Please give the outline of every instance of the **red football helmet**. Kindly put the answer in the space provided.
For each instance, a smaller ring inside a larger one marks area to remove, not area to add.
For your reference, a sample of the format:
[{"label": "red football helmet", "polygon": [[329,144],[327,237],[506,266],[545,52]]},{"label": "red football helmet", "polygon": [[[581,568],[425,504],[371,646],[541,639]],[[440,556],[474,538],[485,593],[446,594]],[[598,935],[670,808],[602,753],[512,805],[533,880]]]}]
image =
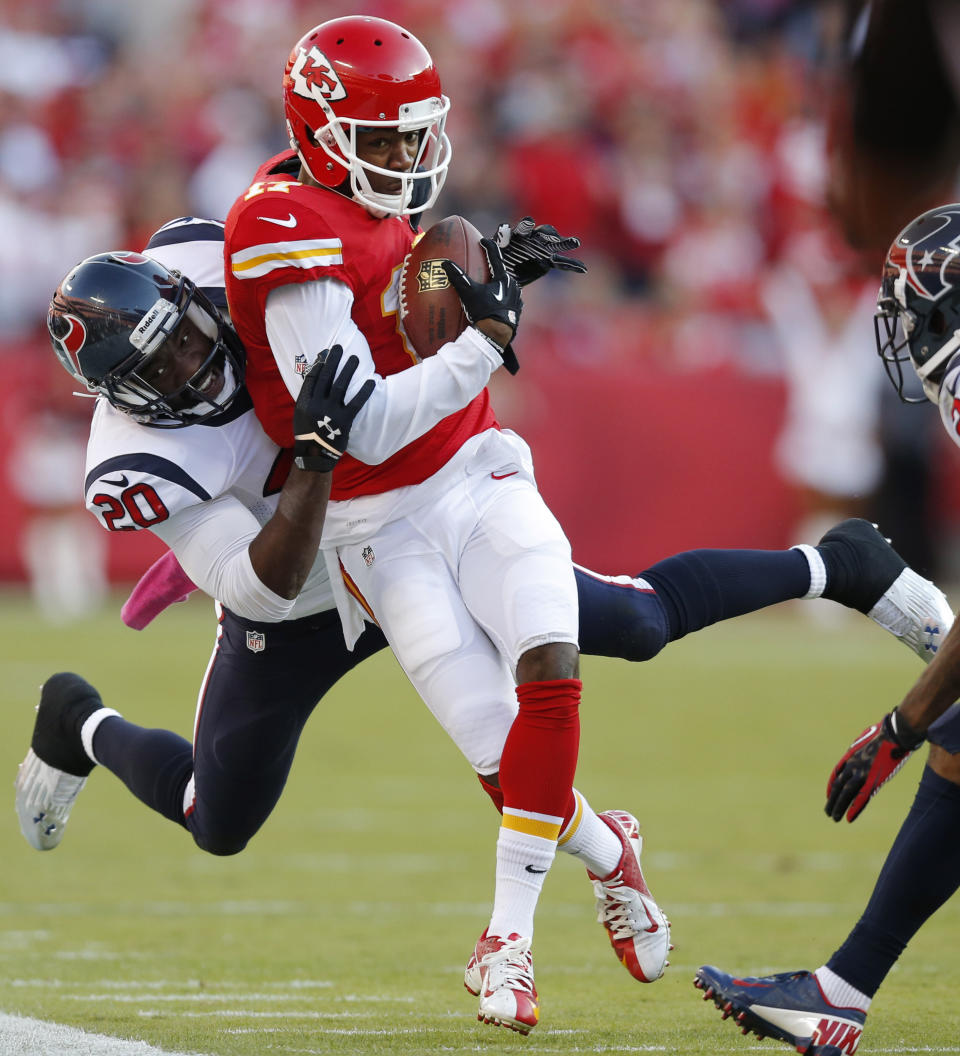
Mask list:
[{"label": "red football helmet", "polygon": [[[450,102],[442,92],[439,74],[427,50],[412,34],[390,21],[364,16],[350,16],[327,21],[309,31],[294,47],[287,62],[283,83],[284,108],[292,147],[311,176],[322,186],[337,187],[349,176],[352,195],[375,215],[404,215],[431,207],[444,183],[452,152],[444,129]],[[422,133],[419,152],[411,172],[403,175],[359,160],[356,150],[358,128]],[[372,189],[368,176],[372,173],[401,179],[402,187],[397,194],[379,194]]]}]

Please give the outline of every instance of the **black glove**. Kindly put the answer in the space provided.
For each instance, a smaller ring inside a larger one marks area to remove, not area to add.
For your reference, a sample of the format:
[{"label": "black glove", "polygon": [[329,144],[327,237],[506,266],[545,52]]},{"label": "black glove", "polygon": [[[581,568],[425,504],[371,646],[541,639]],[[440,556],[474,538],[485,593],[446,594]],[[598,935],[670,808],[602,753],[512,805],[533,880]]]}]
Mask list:
[{"label": "black glove", "polygon": [[471,324],[490,318],[507,325],[511,331],[511,339],[503,349],[489,338],[499,349],[505,367],[512,375],[517,373],[519,365],[510,343],[515,335],[523,305],[519,284],[507,271],[501,251],[493,240],[484,238],[479,242],[486,254],[492,280],[486,283],[478,282],[470,278],[457,264],[450,260],[442,260],[441,264],[449,281],[460,298],[465,313]]},{"label": "black glove", "polygon": [[825,811],[834,821],[840,821],[846,810],[848,823],[854,821],[881,787],[898,772],[909,756],[924,741],[905,721],[895,709],[880,722],[869,727],[861,733],[835,767],[828,782]]},{"label": "black glove", "polygon": [[348,404],[344,402],[347,390],[359,364],[356,356],[349,356],[338,376],[337,371],[343,352],[341,345],[335,345],[320,354],[305,377],[295,405],[293,421],[294,437],[294,461],[298,468],[315,472],[331,472],[346,449],[353,421],[375,388],[374,379],[368,379]]},{"label": "black glove", "polygon": [[535,225],[534,218],[527,216],[520,220],[512,229],[508,223],[501,223],[495,235],[495,239],[502,252],[508,272],[515,277],[521,288],[547,274],[552,269],[571,271],[582,274],[587,272],[587,266],[578,259],[560,255],[580,247],[580,240],[575,237],[562,238],[552,225]]}]

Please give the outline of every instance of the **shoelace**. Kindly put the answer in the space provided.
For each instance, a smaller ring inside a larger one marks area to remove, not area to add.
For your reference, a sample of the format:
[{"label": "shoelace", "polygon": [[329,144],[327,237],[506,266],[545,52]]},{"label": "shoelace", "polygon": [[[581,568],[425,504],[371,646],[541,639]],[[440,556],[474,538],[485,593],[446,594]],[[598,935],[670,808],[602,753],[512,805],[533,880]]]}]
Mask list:
[{"label": "shoelace", "polygon": [[534,988],[529,939],[520,939],[512,941],[505,941],[501,947],[483,956],[479,964],[486,969],[486,987],[488,991],[505,987],[514,990],[523,990],[532,995]]},{"label": "shoelace", "polygon": [[640,893],[631,888],[623,886],[622,872],[606,881],[597,880],[593,882],[594,890],[597,897],[598,922],[605,925],[617,939],[629,938],[640,932],[657,929],[657,922],[652,919]]}]

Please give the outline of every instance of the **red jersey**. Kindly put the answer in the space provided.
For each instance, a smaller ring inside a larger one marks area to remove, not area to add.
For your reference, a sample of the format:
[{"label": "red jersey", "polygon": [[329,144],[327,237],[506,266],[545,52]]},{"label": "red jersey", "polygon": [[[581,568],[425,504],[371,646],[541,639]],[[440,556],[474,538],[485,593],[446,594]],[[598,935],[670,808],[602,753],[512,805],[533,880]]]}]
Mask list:
[{"label": "red jersey", "polygon": [[[398,329],[397,285],[403,260],[415,237],[407,218],[373,218],[362,206],[334,190],[304,185],[278,167],[293,156],[289,151],[268,161],[257,173],[254,183],[234,204],[227,218],[225,233],[226,290],[232,321],[247,351],[246,383],[264,430],[279,446],[291,447],[294,400],[278,370],[265,331],[265,310],[268,293],[281,286],[330,278],[344,282],[353,293],[352,318],[368,342],[377,372],[385,377],[410,367],[415,361]],[[331,499],[340,500],[420,483],[441,468],[469,437],[497,425],[486,388],[475,399],[379,465],[366,465],[346,454],[340,461],[333,479]]]}]

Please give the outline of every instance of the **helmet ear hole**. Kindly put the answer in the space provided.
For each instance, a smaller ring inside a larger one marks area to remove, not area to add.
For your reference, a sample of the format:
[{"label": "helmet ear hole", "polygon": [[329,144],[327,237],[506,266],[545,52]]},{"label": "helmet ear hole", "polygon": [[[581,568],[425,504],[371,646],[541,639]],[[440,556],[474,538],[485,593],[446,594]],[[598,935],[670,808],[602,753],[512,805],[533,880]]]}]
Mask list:
[{"label": "helmet ear hole", "polygon": [[938,308],[931,312],[929,319],[928,328],[931,334],[937,336],[941,336],[945,334],[947,330],[947,323],[943,312]]}]

